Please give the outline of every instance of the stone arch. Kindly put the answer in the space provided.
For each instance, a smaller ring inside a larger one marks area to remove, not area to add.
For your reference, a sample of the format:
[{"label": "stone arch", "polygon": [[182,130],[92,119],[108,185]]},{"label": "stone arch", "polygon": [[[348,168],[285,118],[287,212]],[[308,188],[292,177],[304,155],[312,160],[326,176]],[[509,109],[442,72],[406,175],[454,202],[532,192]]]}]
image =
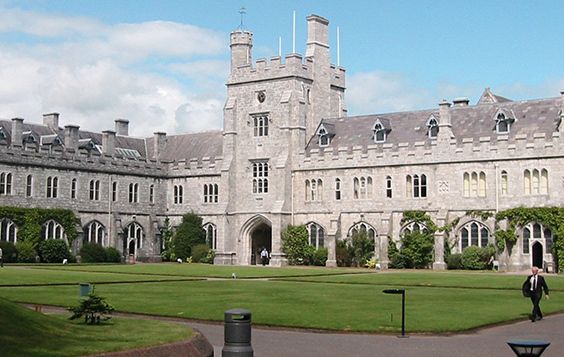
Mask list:
[{"label": "stone arch", "polygon": [[132,257],[137,257],[139,249],[143,248],[144,235],[145,235],[143,227],[137,222],[133,221],[127,225],[124,230],[124,248],[123,246],[124,255]]},{"label": "stone arch", "polygon": [[105,246],[104,241],[106,234],[106,227],[102,223],[97,220],[92,220],[85,225],[84,224],[83,230],[84,234],[83,235],[83,243],[93,243]]},{"label": "stone arch", "polygon": [[246,252],[243,256],[243,260],[246,260],[248,264],[254,265],[257,264],[257,258],[261,249],[264,247],[270,252],[272,251],[272,222],[263,215],[257,214],[247,221],[243,226],[241,230],[241,241],[244,242],[243,247]]}]

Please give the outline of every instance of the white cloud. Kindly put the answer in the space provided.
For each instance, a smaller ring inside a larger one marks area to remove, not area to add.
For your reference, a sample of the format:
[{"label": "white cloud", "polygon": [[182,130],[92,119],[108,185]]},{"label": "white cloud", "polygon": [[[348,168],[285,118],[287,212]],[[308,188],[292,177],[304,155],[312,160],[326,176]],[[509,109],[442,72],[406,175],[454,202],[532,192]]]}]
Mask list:
[{"label": "white cloud", "polygon": [[[216,59],[227,47],[221,35],[213,31],[189,25],[160,21],[131,24],[106,25],[91,19],[48,15],[20,10],[0,11],[0,32],[26,33],[37,36],[24,42],[6,42],[0,48],[0,118],[24,117],[26,121],[40,122],[41,113],[54,112],[62,113],[60,125],[77,124],[84,130],[97,131],[113,128],[116,117],[130,120],[130,135],[151,136],[154,131],[165,131],[171,134],[184,130],[202,130],[221,127],[223,99],[225,95],[224,82],[229,64]],[[182,78],[171,78],[167,63],[178,62],[179,57],[184,62],[173,69],[198,82],[198,87],[188,87]],[[188,62],[194,56],[198,56],[198,61]],[[220,81],[218,76],[225,73]]]},{"label": "white cloud", "polygon": [[377,71],[373,72],[364,72],[356,73],[350,76],[347,81],[347,87],[346,100],[348,104],[349,115],[358,115],[391,112],[421,109],[426,107],[432,98],[428,90],[416,87],[408,78],[400,74]]}]

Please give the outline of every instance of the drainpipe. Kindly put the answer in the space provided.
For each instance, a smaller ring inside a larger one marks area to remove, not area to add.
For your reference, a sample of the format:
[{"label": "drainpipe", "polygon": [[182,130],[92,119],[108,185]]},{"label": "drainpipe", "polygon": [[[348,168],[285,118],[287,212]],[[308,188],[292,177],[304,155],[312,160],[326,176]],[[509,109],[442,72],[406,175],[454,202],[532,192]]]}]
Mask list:
[{"label": "drainpipe", "polygon": [[294,181],[295,173],[292,172],[291,177],[291,224],[293,227],[294,223]]},{"label": "drainpipe", "polygon": [[110,246],[112,234],[111,209],[112,211],[112,175],[108,175],[109,179],[108,190],[108,242],[107,242],[109,247]]},{"label": "drainpipe", "polygon": [[499,209],[499,166],[496,162],[494,165],[495,169],[495,210],[496,214],[498,213]]}]

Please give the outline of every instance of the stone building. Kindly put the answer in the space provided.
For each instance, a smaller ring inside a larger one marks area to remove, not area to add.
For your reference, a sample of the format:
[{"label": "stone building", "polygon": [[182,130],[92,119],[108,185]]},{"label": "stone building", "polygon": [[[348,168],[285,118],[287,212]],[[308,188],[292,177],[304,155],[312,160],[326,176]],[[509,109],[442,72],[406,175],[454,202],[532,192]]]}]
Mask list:
[{"label": "stone building", "polygon": [[[157,132],[150,138],[128,137],[128,120],[116,119],[114,129],[99,133],[84,131],[73,125],[59,126],[59,113],[45,114],[41,125],[18,118],[0,121],[0,206],[71,208],[81,220],[80,236],[73,249],[88,241],[114,247],[135,260],[158,260],[161,248],[160,230],[166,216],[177,226],[185,213],[192,211],[203,217],[207,240],[216,253],[215,264],[255,264],[258,251],[263,246],[272,252],[271,265],[286,264],[281,249],[281,231],[289,224],[307,224],[312,246],[329,248],[328,266],[336,266],[336,242],[364,229],[375,241],[375,254],[385,269],[387,265],[388,236],[397,241],[404,231],[427,228],[416,222],[400,223],[404,210],[424,210],[438,226],[460,219],[449,235],[435,233],[435,269],[444,269],[443,250],[445,238],[456,252],[470,245],[484,246],[493,240],[494,218],[483,220],[465,215],[470,210],[495,212],[513,207],[561,206],[564,202],[563,118],[564,96],[537,100],[513,101],[486,90],[474,106],[465,97],[441,102],[436,109],[346,117],[344,68],[331,65],[327,19],[314,15],[307,17],[308,28],[306,54],[252,60],[252,32],[240,29],[231,33],[231,71],[228,79],[223,131],[173,135]],[[536,221],[518,228],[519,240],[511,254],[502,253],[499,259],[503,269],[520,269],[552,262],[552,233]],[[6,217],[0,217],[1,240],[16,241],[18,227]],[[44,223],[44,239],[65,237],[60,225],[53,221]]]}]

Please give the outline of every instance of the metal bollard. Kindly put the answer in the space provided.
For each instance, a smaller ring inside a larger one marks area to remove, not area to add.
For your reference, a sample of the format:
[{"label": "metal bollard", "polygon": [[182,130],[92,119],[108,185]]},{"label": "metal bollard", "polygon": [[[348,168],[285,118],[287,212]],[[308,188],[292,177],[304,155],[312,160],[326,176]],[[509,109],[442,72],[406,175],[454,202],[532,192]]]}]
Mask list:
[{"label": "metal bollard", "polygon": [[251,343],[251,312],[243,309],[233,309],[224,312],[224,346],[222,350],[222,357],[253,357],[254,355]]}]

